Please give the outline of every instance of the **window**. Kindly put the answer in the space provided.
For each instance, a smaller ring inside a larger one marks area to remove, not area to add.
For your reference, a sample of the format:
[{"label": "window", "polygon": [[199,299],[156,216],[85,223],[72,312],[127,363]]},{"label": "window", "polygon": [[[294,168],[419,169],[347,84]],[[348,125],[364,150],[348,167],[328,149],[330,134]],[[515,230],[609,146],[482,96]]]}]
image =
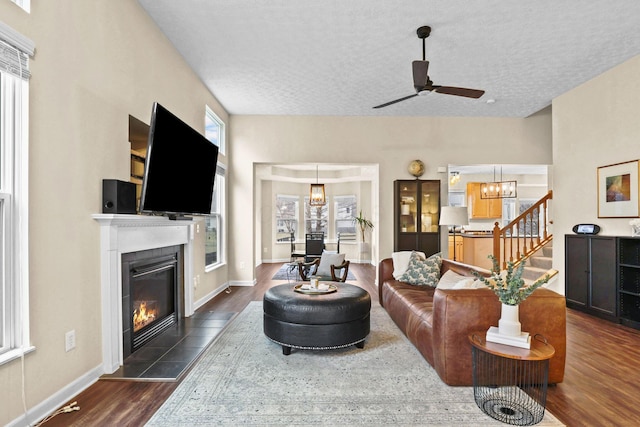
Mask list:
[{"label": "window", "polygon": [[2,24],[0,28],[0,287],[0,363],[11,360],[29,350],[28,273],[28,162],[27,156],[28,134],[28,115],[29,83],[28,56],[33,54],[33,43]]},{"label": "window", "polygon": [[28,13],[30,13],[30,1],[32,0],[10,0],[19,6]]},{"label": "window", "polygon": [[298,232],[299,196],[276,195],[276,242],[283,242],[294,241]]},{"label": "window", "polygon": [[205,257],[206,271],[209,271],[219,265],[224,263],[225,259],[224,252],[224,222],[226,186],[226,170],[220,165],[217,166],[212,203],[211,214],[205,218],[206,235],[205,238]]},{"label": "window", "polygon": [[311,206],[309,203],[309,196],[305,196],[305,211],[304,215],[305,219],[305,233],[312,233],[323,232],[327,237],[328,219],[328,199],[326,204],[321,206]]},{"label": "window", "polygon": [[356,226],[354,220],[356,208],[356,195],[349,195],[347,196],[334,196],[335,220],[335,229],[336,233],[356,233]]},{"label": "window", "polygon": [[[539,230],[540,218],[541,212],[539,208],[536,208],[518,223],[518,231],[520,235],[529,236],[539,236]],[[530,208],[535,204],[536,200],[532,199],[519,199],[519,215],[523,214],[526,210]]]},{"label": "window", "polygon": [[211,107],[206,106],[205,121],[205,137],[219,148],[219,152],[225,156],[225,125],[223,121],[209,108]]}]

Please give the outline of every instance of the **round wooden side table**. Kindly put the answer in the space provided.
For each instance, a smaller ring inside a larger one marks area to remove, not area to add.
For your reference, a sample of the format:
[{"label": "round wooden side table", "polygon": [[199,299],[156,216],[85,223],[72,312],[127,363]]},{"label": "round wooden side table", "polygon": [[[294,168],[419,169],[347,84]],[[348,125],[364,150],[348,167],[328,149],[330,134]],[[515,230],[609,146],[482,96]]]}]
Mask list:
[{"label": "round wooden side table", "polygon": [[486,331],[469,334],[469,339],[472,345],[473,359],[473,376],[474,398],[480,409],[492,418],[511,425],[527,426],[539,423],[544,416],[548,382],[549,360],[555,353],[555,349],[540,335],[532,336],[530,350],[486,341]]}]

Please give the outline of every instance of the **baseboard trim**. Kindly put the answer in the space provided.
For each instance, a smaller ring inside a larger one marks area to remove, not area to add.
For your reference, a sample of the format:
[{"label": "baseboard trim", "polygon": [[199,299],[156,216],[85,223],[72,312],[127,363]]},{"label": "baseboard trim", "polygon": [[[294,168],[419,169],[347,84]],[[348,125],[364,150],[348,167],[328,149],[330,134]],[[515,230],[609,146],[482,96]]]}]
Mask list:
[{"label": "baseboard trim", "polygon": [[93,369],[87,372],[40,403],[29,409],[26,413],[10,422],[6,427],[25,427],[33,425],[58,409],[70,402],[72,398],[80,393],[95,383],[104,373],[102,367],[102,363]]},{"label": "baseboard trim", "polygon": [[194,311],[197,310],[203,306],[208,302],[221,293],[226,290],[229,286],[227,283],[225,283],[206,295],[202,298],[198,300],[194,301]]},{"label": "baseboard trim", "polygon": [[255,286],[257,282],[256,278],[251,281],[231,281],[229,282],[229,286]]}]

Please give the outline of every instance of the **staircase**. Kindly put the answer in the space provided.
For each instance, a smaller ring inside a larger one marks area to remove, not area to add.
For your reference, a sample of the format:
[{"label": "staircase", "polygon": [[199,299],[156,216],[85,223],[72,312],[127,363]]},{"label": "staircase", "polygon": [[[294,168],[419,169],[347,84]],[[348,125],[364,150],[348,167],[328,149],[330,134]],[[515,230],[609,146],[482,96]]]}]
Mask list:
[{"label": "staircase", "polygon": [[553,279],[559,272],[552,268],[552,242],[553,236],[550,231],[549,208],[548,204],[552,199],[553,194],[550,190],[547,194],[503,228],[496,222],[493,231],[493,255],[502,269],[506,268],[508,262],[513,262],[515,267],[523,260],[527,261],[522,274],[523,279],[528,282],[534,282],[547,274]]},{"label": "staircase", "polygon": [[552,243],[550,242],[543,246],[537,251],[531,255],[527,261],[523,270],[522,278],[527,281],[535,281],[549,272],[552,268]]}]

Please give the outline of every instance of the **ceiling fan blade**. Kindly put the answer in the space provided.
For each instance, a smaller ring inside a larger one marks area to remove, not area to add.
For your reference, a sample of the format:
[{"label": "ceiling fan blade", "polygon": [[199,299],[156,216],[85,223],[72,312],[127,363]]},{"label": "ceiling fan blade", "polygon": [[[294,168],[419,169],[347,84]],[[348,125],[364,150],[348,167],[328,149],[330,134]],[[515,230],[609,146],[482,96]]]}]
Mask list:
[{"label": "ceiling fan blade", "polygon": [[416,89],[416,91],[419,91],[426,87],[428,83],[428,75],[429,61],[424,61],[416,60],[412,62],[414,86]]},{"label": "ceiling fan blade", "polygon": [[485,92],[484,90],[480,90],[464,88],[457,87],[441,86],[433,86],[433,91],[438,93],[459,96],[477,99],[481,97]]},{"label": "ceiling fan blade", "polygon": [[418,96],[418,94],[414,94],[392,101],[376,106],[372,107],[375,109],[382,108],[399,102]]}]

